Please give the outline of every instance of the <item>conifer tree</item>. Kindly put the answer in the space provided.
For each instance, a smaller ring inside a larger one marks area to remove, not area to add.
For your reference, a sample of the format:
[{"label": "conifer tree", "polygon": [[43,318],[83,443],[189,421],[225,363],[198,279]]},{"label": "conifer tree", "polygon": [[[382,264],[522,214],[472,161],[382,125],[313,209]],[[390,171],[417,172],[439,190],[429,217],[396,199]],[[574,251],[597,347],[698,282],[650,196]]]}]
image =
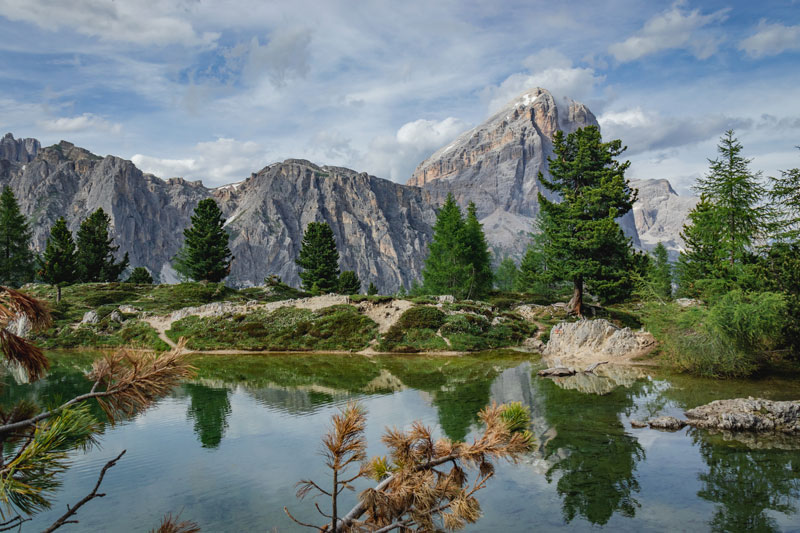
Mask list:
[{"label": "conifer tree", "polygon": [[38,275],[45,282],[55,286],[57,291],[56,303],[60,303],[62,286],[76,282],[78,278],[78,271],[75,242],[72,235],[67,226],[65,219],[61,217],[55,223],[51,229],[44,253],[39,260],[40,264]]},{"label": "conifer tree", "polygon": [[31,247],[31,239],[32,233],[27,219],[21,212],[15,196],[10,188],[6,185],[0,195],[0,283],[13,287],[18,287],[25,283],[33,280],[35,269],[35,259]]},{"label": "conifer tree", "polygon": [[743,259],[750,253],[757,238],[763,235],[765,227],[765,210],[758,204],[766,197],[767,191],[759,182],[760,172],[754,173],[749,168],[750,159],[746,159],[741,155],[743,147],[735,137],[733,130],[728,130],[721,138],[717,148],[720,155],[717,159],[709,160],[710,167],[709,173],[699,179],[694,189],[713,206],[713,216],[718,225],[720,245],[730,266]]},{"label": "conifer tree", "polygon": [[370,282],[368,287],[367,294],[368,295],[373,296],[371,295],[375,295],[379,292],[377,288],[373,282]]},{"label": "conifer tree", "polygon": [[464,259],[469,266],[469,275],[466,287],[466,298],[475,299],[483,297],[491,290],[493,283],[493,273],[491,267],[491,256],[482,226],[478,220],[476,207],[474,203],[470,202],[467,209],[467,214],[462,233],[462,239],[466,254]]},{"label": "conifer tree", "polygon": [[359,294],[361,290],[361,282],[356,273],[348,270],[349,271],[342,271],[339,278],[338,287],[338,294],[349,295]]},{"label": "conifer tree", "polygon": [[657,296],[664,299],[671,299],[672,295],[672,282],[673,280],[672,269],[671,263],[670,265],[667,249],[660,241],[651,253],[652,259],[649,270],[649,280]]},{"label": "conifer tree", "polygon": [[296,264],[303,269],[299,274],[303,284],[303,288],[313,292],[328,293],[336,291],[339,285],[339,255],[331,227],[325,222],[311,222],[307,226],[303,236],[302,245]]},{"label": "conifer tree", "polygon": [[599,129],[592,125],[565,136],[558,130],[553,139],[555,159],[548,158],[551,179],[546,179],[540,172],[539,179],[545,188],[559,196],[561,201],[551,201],[540,193],[538,197],[540,208],[539,226],[546,235],[543,251],[554,278],[573,283],[573,295],[569,304],[573,313],[583,316],[583,294],[586,286],[596,294],[618,296],[630,280],[627,273],[631,266],[631,246],[615,219],[629,212],[636,197],[624,175],[629,163],[615,160],[625,149],[617,139],[603,144]]},{"label": "conifer tree", "polygon": [[229,236],[224,228],[225,220],[215,200],[208,198],[199,202],[191,218],[191,226],[184,230],[184,243],[173,263],[175,270],[185,278],[198,281],[221,282],[230,272],[232,259],[234,259],[228,246]]},{"label": "conifer tree", "polygon": [[464,228],[464,222],[461,211],[452,194],[448,194],[447,199],[437,214],[437,218],[433,228],[434,232],[423,271],[423,290],[429,294],[449,294],[459,298],[464,298],[469,291],[468,283],[472,268],[466,259],[468,252],[463,240]]},{"label": "conifer tree", "polygon": [[117,281],[121,273],[127,268],[129,262],[127,252],[121,261],[117,262],[114,257],[115,252],[119,249],[119,246],[113,246],[113,239],[110,235],[110,217],[100,208],[99,208],[85,220],[81,224],[77,234],[77,253],[78,277],[81,282],[112,282]]},{"label": "conifer tree", "polygon": [[139,266],[133,269],[130,275],[126,281],[126,283],[145,285],[153,284],[154,281],[152,276],[148,270],[144,267]]},{"label": "conifer tree", "polygon": [[676,268],[680,296],[697,297],[702,292],[704,280],[722,277],[725,270],[725,252],[722,246],[722,228],[713,206],[707,199],[702,198],[689,213],[687,222],[684,226],[681,236],[684,241],[684,249],[681,253]]},{"label": "conifer tree", "polygon": [[781,171],[781,177],[770,177],[771,187],[769,194],[774,208],[777,213],[776,222],[773,233],[773,238],[780,241],[800,244],[800,167],[788,170]]},{"label": "conifer tree", "polygon": [[506,256],[500,264],[497,269],[494,276],[495,282],[495,286],[500,290],[505,292],[514,290],[519,273],[519,270],[514,259]]},{"label": "conifer tree", "polygon": [[536,294],[541,296],[548,297],[552,296],[553,290],[552,285],[554,281],[552,275],[547,266],[547,260],[544,251],[544,241],[547,236],[543,233],[532,234],[532,241],[526,250],[526,252],[521,261],[515,285],[515,290],[519,292]]}]

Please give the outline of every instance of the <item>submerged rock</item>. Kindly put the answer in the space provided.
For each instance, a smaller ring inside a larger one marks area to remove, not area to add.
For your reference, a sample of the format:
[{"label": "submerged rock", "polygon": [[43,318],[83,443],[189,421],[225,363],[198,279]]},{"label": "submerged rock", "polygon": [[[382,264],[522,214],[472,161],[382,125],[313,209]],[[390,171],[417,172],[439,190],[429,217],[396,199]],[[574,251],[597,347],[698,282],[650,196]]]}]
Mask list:
[{"label": "submerged rock", "polygon": [[681,429],[687,425],[686,421],[680,420],[671,416],[662,416],[664,417],[659,417],[649,420],[648,424],[651,428],[674,431]]},{"label": "submerged rock", "polygon": [[576,374],[577,372],[574,368],[568,367],[554,367],[541,370],[536,374],[543,377],[556,377],[571,376]]},{"label": "submerged rock", "polygon": [[717,400],[705,405],[689,410],[685,413],[689,420],[689,424],[698,428],[734,431],[772,431],[800,435],[800,401],[774,401],[749,397],[725,400]]}]

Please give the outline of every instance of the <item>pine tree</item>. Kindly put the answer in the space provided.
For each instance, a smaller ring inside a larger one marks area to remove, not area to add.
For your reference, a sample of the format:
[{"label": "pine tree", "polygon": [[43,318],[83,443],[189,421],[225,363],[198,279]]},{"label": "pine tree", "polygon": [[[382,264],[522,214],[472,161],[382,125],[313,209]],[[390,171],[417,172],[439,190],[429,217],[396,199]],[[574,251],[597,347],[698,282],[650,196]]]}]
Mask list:
[{"label": "pine tree", "polygon": [[710,169],[707,175],[699,178],[694,189],[713,206],[714,217],[719,225],[720,245],[731,267],[738,261],[742,261],[751,251],[756,240],[762,235],[765,228],[765,210],[758,204],[766,197],[767,191],[759,182],[760,173],[753,173],[749,168],[750,159],[745,159],[741,154],[743,147],[734,136],[734,131],[728,130],[721,138],[717,149],[721,157],[714,160],[709,159]]},{"label": "pine tree", "polygon": [[672,284],[673,278],[672,269],[667,250],[663,243],[659,242],[651,253],[652,259],[649,270],[649,281],[653,289],[657,296],[663,299],[671,299],[672,295]]},{"label": "pine tree", "polygon": [[532,241],[529,245],[520,263],[519,270],[515,285],[515,291],[534,294],[549,298],[553,293],[553,278],[551,273],[547,267],[547,262],[544,250],[544,241],[547,236],[543,233],[532,234]]},{"label": "pine tree", "polygon": [[474,203],[470,202],[467,209],[467,215],[462,232],[462,239],[465,250],[465,255],[464,259],[469,266],[469,276],[466,287],[466,299],[477,299],[483,297],[492,289],[493,281],[493,273],[491,267],[491,256],[482,226],[478,220],[476,207]]},{"label": "pine tree", "polygon": [[514,260],[510,257],[506,257],[499,265],[494,275],[495,285],[499,290],[506,292],[514,290],[519,273],[519,270]]},{"label": "pine tree", "polygon": [[310,222],[305,230],[299,255],[295,263],[303,269],[299,274],[305,289],[313,292],[328,293],[337,291],[339,283],[339,255],[331,227],[326,222]]},{"label": "pine tree", "polygon": [[684,249],[680,254],[676,270],[680,296],[697,297],[702,291],[705,280],[723,277],[726,269],[725,258],[725,252],[722,246],[722,227],[712,204],[703,197],[690,212],[687,222],[684,226],[681,236],[684,241]]},{"label": "pine tree", "polygon": [[65,219],[61,217],[56,222],[51,229],[44,253],[39,260],[39,277],[45,282],[55,286],[57,290],[56,302],[60,303],[62,286],[76,282],[78,278],[78,272],[75,241],[67,226]]},{"label": "pine tree", "polygon": [[423,290],[429,294],[448,294],[463,299],[469,291],[469,279],[473,268],[466,260],[468,251],[464,244],[464,222],[461,211],[452,194],[448,194],[447,199],[437,214],[437,219],[433,228],[434,232],[432,241],[429,245],[429,252],[423,271]]},{"label": "pine tree", "polygon": [[191,218],[191,226],[184,230],[184,243],[173,263],[175,270],[185,278],[199,281],[220,282],[230,273],[233,257],[228,246],[229,236],[224,228],[225,220],[216,202],[210,197],[199,202]]},{"label": "pine tree", "polygon": [[361,290],[361,282],[356,273],[348,270],[349,271],[342,271],[339,277],[338,286],[338,294],[349,295],[359,294]]},{"label": "pine tree", "polygon": [[614,160],[625,150],[618,139],[603,144],[598,127],[590,126],[565,136],[558,130],[553,139],[555,159],[548,158],[551,179],[546,179],[540,172],[539,179],[545,188],[561,197],[559,202],[549,200],[540,193],[538,197],[540,208],[539,227],[546,235],[543,248],[547,263],[555,279],[573,283],[573,296],[569,304],[573,312],[582,317],[584,289],[587,285],[592,292],[605,298],[619,297],[625,287],[632,284],[627,272],[631,266],[631,246],[615,219],[630,211],[637,195],[623,175],[630,163]]},{"label": "pine tree", "polygon": [[129,262],[127,252],[121,261],[117,262],[114,257],[115,252],[119,249],[119,246],[112,246],[113,239],[110,235],[110,219],[101,207],[84,220],[81,224],[77,234],[77,254],[78,274],[80,282],[112,282],[117,281],[120,275],[127,267]]},{"label": "pine tree", "polygon": [[126,281],[126,283],[146,285],[153,284],[154,281],[149,271],[144,267],[135,267]]},{"label": "pine tree", "polygon": [[379,292],[377,288],[373,282],[370,282],[368,287],[367,294],[368,295],[370,296],[375,295]]},{"label": "pine tree", "polygon": [[31,238],[32,234],[27,219],[21,212],[16,199],[11,189],[6,186],[0,195],[0,283],[13,287],[18,287],[25,283],[33,280],[35,269],[35,259],[31,247]]},{"label": "pine tree", "polygon": [[775,226],[773,230],[773,238],[780,241],[800,244],[800,168],[781,171],[780,178],[770,177],[771,187],[769,192],[774,208],[777,213]]}]

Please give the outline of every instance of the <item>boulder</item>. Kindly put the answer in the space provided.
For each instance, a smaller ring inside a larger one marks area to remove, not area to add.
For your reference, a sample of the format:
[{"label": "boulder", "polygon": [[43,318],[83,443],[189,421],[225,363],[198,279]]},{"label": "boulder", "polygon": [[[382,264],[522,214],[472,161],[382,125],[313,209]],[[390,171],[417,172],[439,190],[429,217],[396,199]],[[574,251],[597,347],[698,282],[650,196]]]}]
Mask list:
[{"label": "boulder", "polygon": [[619,328],[604,318],[593,320],[580,320],[576,322],[560,322],[551,329],[550,338],[543,355],[550,358],[560,356],[572,358],[609,359],[628,357],[645,354],[655,347],[655,339],[648,332],[635,332],[628,328]]},{"label": "boulder", "polygon": [[571,376],[576,374],[577,372],[574,368],[568,367],[554,367],[541,370],[536,374],[543,377],[556,377]]},{"label": "boulder", "polygon": [[631,420],[630,423],[632,428],[646,428],[649,424],[645,421],[639,420]]},{"label": "boulder", "polygon": [[81,321],[81,324],[96,324],[99,322],[99,318],[95,310],[90,310],[85,313]]},{"label": "boulder", "polygon": [[442,303],[454,303],[455,299],[453,295],[440,295],[436,297],[437,302]]},{"label": "boulder", "polygon": [[129,314],[133,314],[138,313],[138,309],[130,305],[120,305],[118,309],[119,313]]},{"label": "boulder", "polygon": [[687,425],[686,421],[680,420],[671,416],[662,416],[649,420],[648,424],[652,428],[673,431],[679,430]]},{"label": "boulder", "polygon": [[32,329],[32,324],[26,315],[19,315],[10,321],[6,328],[7,331],[19,337],[26,338]]},{"label": "boulder", "polygon": [[774,401],[757,398],[750,397],[725,400],[717,400],[705,405],[685,411],[689,424],[699,428],[735,431],[772,431],[800,435],[800,401]]},{"label": "boulder", "polygon": [[120,312],[116,310],[114,310],[109,316],[109,320],[111,321],[120,323],[124,321],[124,319]]}]

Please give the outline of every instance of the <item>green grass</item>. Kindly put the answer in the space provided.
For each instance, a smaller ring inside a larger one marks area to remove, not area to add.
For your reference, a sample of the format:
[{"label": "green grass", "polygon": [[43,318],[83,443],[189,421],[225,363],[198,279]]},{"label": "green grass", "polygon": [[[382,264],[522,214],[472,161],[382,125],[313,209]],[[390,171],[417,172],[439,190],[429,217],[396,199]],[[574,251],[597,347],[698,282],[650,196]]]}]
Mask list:
[{"label": "green grass", "polygon": [[123,347],[146,348],[161,351],[170,349],[168,345],[158,337],[158,333],[145,322],[133,319],[120,324],[107,318],[96,324],[81,325],[76,328],[66,326],[53,334],[33,338],[36,344],[47,349],[84,348],[112,348]]},{"label": "green grass", "polygon": [[175,322],[167,333],[168,337],[176,341],[181,337],[187,338],[187,348],[199,350],[217,350],[221,349],[274,351],[343,350],[363,350],[377,334],[377,324],[350,305],[336,305],[316,311],[292,308],[282,308],[269,313],[259,310],[251,313],[202,318],[193,316]]}]

